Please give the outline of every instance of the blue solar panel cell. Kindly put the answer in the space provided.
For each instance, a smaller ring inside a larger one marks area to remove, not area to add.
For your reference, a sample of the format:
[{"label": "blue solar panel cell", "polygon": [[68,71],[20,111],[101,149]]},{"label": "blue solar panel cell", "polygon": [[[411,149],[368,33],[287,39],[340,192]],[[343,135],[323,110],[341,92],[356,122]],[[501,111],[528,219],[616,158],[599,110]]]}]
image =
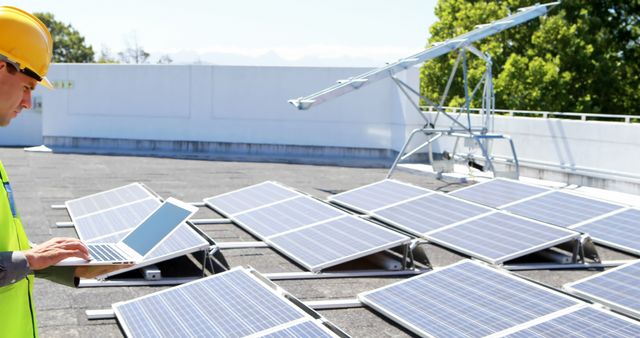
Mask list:
[{"label": "blue solar panel cell", "polygon": [[501,212],[496,212],[438,231],[429,235],[430,240],[442,245],[484,260],[494,264],[499,264],[511,259],[565,242],[580,236],[580,233],[570,230],[533,221]]},{"label": "blue solar panel cell", "polygon": [[298,228],[307,225],[344,215],[345,214],[335,208],[306,196],[300,196],[281,203],[274,204],[261,208],[252,210],[248,212],[237,214],[234,217],[241,225],[260,237],[266,238],[280,233]]},{"label": "blue solar panel cell", "polygon": [[133,183],[125,186],[71,200],[65,203],[68,211],[72,218],[80,217],[89,214],[106,209],[152,197],[153,195],[141,185],[137,183]]},{"label": "blue solar panel cell", "polygon": [[148,259],[152,259],[162,257],[177,252],[187,250],[193,252],[192,248],[198,248],[202,249],[207,248],[211,244],[194,231],[190,226],[185,223],[183,223],[157,247],[150,253]]},{"label": "blue solar panel cell", "polygon": [[635,262],[585,279],[577,282],[565,285],[565,289],[588,298],[594,301],[602,303],[636,318],[640,320],[640,262]]},{"label": "blue solar panel cell", "polygon": [[640,255],[640,210],[634,209],[629,209],[589,223],[572,228],[576,230],[587,233],[592,237],[595,242],[609,246],[638,255]]},{"label": "blue solar panel cell", "polygon": [[[327,204],[305,195],[299,194],[296,196],[262,206],[243,211],[236,207],[235,213],[230,213],[230,219],[251,233],[270,244],[274,248],[296,261],[311,271],[319,271],[325,268],[368,255],[409,242],[410,238],[373,223],[358,218]],[[251,193],[255,189],[248,189],[244,197],[250,200],[255,199]],[[224,202],[232,203],[230,199]]]},{"label": "blue solar panel cell", "polygon": [[108,209],[106,208],[100,211],[73,219],[74,224],[79,237],[83,240],[90,241],[100,237],[113,235],[115,233],[131,229],[137,225],[162,203],[157,198],[148,198],[143,200]]},{"label": "blue solar panel cell", "polygon": [[449,193],[453,196],[480,204],[496,208],[500,206],[534,196],[549,190],[550,189],[525,184],[517,181],[504,179],[493,179],[493,180],[481,183]]},{"label": "blue solar panel cell", "polygon": [[345,216],[340,218],[269,238],[270,243],[277,249],[281,251],[312,271],[318,271],[326,267],[335,265],[342,262],[377,252],[409,242],[410,238],[353,216]]},{"label": "blue solar panel cell", "polygon": [[574,311],[548,320],[506,336],[515,338],[536,337],[565,337],[569,338],[600,337],[618,338],[640,337],[640,325],[639,323],[590,306],[585,306]]},{"label": "blue solar panel cell", "polygon": [[303,318],[307,315],[280,296],[273,292],[243,269],[235,269],[228,272],[216,275],[127,302],[114,304],[114,310],[127,335],[131,337],[241,337],[276,327]]},{"label": "blue solar panel cell", "polygon": [[472,217],[480,215],[491,211],[491,209],[457,199],[441,194],[433,194],[415,199],[390,207],[379,210],[372,213],[374,217],[406,230],[419,236],[437,229],[466,219]]},{"label": "blue solar panel cell", "polygon": [[364,213],[425,194],[432,193],[432,191],[393,180],[384,180],[370,185],[355,189],[329,197],[330,201]]},{"label": "blue solar panel cell", "polygon": [[204,199],[205,203],[214,209],[228,216],[272,203],[280,201],[297,196],[301,194],[273,182],[264,182],[259,184],[216,196],[210,198]]},{"label": "blue solar panel cell", "polygon": [[509,212],[559,226],[568,227],[587,220],[621,209],[622,206],[558,191],[554,191],[522,202],[511,205],[505,208]]},{"label": "blue solar panel cell", "polygon": [[377,290],[359,295],[361,301],[386,315],[419,335],[430,335],[438,337],[450,337],[454,336],[477,337],[489,335],[575,305],[577,301],[569,297],[507,274],[471,261],[463,262],[391,285]]}]

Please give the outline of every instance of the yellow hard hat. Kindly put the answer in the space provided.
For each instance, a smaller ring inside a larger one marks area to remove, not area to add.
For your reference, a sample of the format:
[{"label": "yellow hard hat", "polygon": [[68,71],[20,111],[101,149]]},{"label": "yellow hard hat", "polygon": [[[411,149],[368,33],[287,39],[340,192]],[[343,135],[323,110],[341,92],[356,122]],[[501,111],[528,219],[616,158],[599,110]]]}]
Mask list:
[{"label": "yellow hard hat", "polygon": [[18,68],[20,72],[35,79],[45,87],[52,88],[52,85],[46,77],[52,57],[53,47],[53,41],[50,33],[47,28],[38,18],[31,14],[17,8],[9,6],[0,6],[0,60],[6,61],[12,64]]}]

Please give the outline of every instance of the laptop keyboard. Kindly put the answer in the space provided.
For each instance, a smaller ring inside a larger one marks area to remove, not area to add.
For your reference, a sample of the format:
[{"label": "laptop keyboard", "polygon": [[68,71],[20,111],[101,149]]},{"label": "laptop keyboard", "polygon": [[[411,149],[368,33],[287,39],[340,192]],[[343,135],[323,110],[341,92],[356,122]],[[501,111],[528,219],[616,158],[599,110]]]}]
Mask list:
[{"label": "laptop keyboard", "polygon": [[116,251],[113,244],[89,244],[88,247],[91,260],[98,261],[125,261],[129,260]]}]

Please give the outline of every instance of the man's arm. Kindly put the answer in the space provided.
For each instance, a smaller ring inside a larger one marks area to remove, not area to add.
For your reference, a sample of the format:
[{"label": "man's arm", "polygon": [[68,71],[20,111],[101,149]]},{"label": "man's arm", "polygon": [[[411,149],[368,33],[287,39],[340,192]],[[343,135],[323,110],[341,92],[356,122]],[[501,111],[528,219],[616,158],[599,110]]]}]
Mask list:
[{"label": "man's arm", "polygon": [[35,270],[38,277],[46,278],[58,283],[71,286],[75,284],[75,267],[64,268],[58,267],[52,267],[58,262],[69,257],[77,257],[85,259],[89,259],[87,247],[77,239],[69,238],[55,238],[50,240],[25,251],[14,251],[0,252],[0,287],[12,284],[23,279],[31,272]]},{"label": "man's arm", "polygon": [[67,267],[53,266],[57,263],[64,259],[71,257],[76,257],[88,260],[89,259],[87,247],[79,240],[74,238],[55,238],[22,252],[18,251],[10,252],[0,252],[0,287],[14,283],[24,278],[33,271],[38,278],[44,278],[63,285],[74,286],[78,284],[78,278],[93,278],[114,271],[132,266],[130,265],[116,265]]},{"label": "man's arm", "polygon": [[0,252],[0,287],[12,284],[23,279],[31,272],[26,257],[23,252],[18,251]]}]

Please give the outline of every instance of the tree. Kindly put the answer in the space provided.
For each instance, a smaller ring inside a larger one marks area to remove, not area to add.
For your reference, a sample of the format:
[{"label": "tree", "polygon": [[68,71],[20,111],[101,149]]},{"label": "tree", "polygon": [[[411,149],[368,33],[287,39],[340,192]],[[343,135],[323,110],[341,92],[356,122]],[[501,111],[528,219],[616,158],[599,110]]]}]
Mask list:
[{"label": "tree", "polygon": [[137,34],[134,32],[131,37],[125,40],[126,47],[124,51],[118,53],[119,58],[122,62],[127,63],[131,63],[140,64],[147,63],[150,55],[149,53],[145,51],[138,41]]},{"label": "tree", "polygon": [[69,24],[65,24],[56,20],[53,14],[49,13],[34,13],[45,25],[49,30],[53,39],[53,62],[70,63],[84,63],[93,62],[94,56],[94,52],[91,45],[85,44],[85,38],[74,28]]},{"label": "tree", "polygon": [[96,61],[98,63],[118,63],[118,60],[112,56],[111,51],[107,46],[103,45],[99,56]]},{"label": "tree", "polygon": [[164,54],[158,59],[157,63],[160,64],[170,64],[174,61],[173,60],[168,54]]},{"label": "tree", "polygon": [[[639,114],[640,86],[640,1],[610,0],[593,1],[583,0],[565,0],[545,17],[531,21],[480,41],[474,45],[492,56],[496,101],[496,107],[500,108],[597,113]],[[441,19],[430,28],[431,35],[430,42],[441,41],[472,30],[475,25],[489,22],[508,15],[518,8],[533,5],[540,0],[508,0],[498,1],[460,0],[440,0],[436,8],[436,15]],[[436,99],[445,87],[448,74],[455,61],[456,53],[451,54],[426,62],[421,71],[422,92],[426,97]],[[463,101],[462,80],[459,76],[454,82],[448,100],[445,104],[459,106]],[[473,84],[480,79],[484,71],[484,62],[474,57],[470,61],[469,78]],[[479,106],[479,97],[472,102],[472,106]]]}]

